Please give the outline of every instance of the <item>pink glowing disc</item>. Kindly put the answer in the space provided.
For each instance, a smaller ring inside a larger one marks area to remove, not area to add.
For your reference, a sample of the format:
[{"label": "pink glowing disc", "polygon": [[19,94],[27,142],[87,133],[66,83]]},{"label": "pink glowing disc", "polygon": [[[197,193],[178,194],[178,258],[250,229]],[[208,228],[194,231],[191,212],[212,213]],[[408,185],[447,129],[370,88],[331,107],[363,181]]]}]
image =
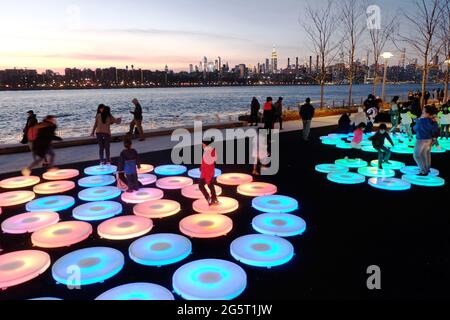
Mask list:
[{"label": "pink glowing disc", "polygon": [[225,197],[218,197],[219,204],[210,206],[205,199],[199,199],[193,203],[193,207],[194,211],[205,214],[225,214],[230,213],[235,211],[239,208],[239,204],[237,200],[231,198]]},{"label": "pink glowing disc", "polygon": [[139,169],[138,170],[138,174],[146,174],[150,173],[154,171],[154,166],[147,164],[141,164],[141,168]]},{"label": "pink glowing disc", "polygon": [[[199,188],[199,187],[198,183],[194,185],[188,186],[183,188],[182,191],[182,195],[187,198],[191,199],[195,199],[195,200],[204,198],[204,197]],[[217,196],[220,196],[222,193],[222,189],[221,187],[216,185],[215,187]],[[210,191],[208,187],[206,185],[206,188],[208,192]]]},{"label": "pink glowing disc", "polygon": [[223,215],[211,214],[196,214],[185,218],[180,222],[179,226],[182,233],[192,238],[214,238],[223,236],[228,234],[233,228],[233,221],[228,217]]},{"label": "pink glowing disc", "polygon": [[7,179],[0,181],[0,188],[7,189],[15,189],[28,187],[33,186],[39,183],[40,182],[40,178],[36,176],[18,176],[20,177],[16,177]]},{"label": "pink glowing disc", "polygon": [[10,207],[20,205],[28,202],[34,199],[35,197],[35,193],[30,191],[10,191],[12,192],[0,193],[0,207]]},{"label": "pink glowing disc", "polygon": [[149,201],[162,199],[164,197],[164,193],[162,190],[154,188],[143,188],[138,191],[137,191],[130,193],[126,192],[122,194],[122,200],[126,203],[137,204]]},{"label": "pink glowing disc", "polygon": [[249,183],[253,181],[253,177],[247,174],[235,173],[226,173],[228,174],[223,174],[218,177],[217,180],[220,184],[228,186],[238,186],[244,184]]},{"label": "pink glowing disc", "polygon": [[159,188],[167,190],[178,190],[184,188],[184,187],[193,185],[194,181],[190,178],[186,177],[174,176],[176,177],[169,177],[160,179],[156,182],[156,186]]},{"label": "pink glowing disc", "polygon": [[60,218],[58,213],[52,212],[30,212],[28,213],[20,214],[12,217],[6,220],[1,224],[1,228],[4,233],[11,234],[19,234],[32,233],[58,223]]},{"label": "pink glowing disc", "polygon": [[111,240],[123,240],[136,238],[144,235],[151,231],[153,227],[153,223],[151,219],[139,216],[122,216],[120,217],[114,218],[106,221],[99,225],[97,231],[100,237]]},{"label": "pink glowing disc", "polygon": [[260,182],[252,182],[250,183],[239,185],[237,190],[239,194],[246,196],[255,197],[272,195],[276,194],[278,190],[276,186],[272,184]]},{"label": "pink glowing disc", "polygon": [[27,282],[37,277],[46,271],[50,266],[50,256],[45,252],[33,250],[27,250],[25,251],[19,251],[6,254],[0,255],[0,289],[4,289]]},{"label": "pink glowing disc", "polygon": [[33,245],[43,248],[53,248],[68,247],[74,244],[81,242],[86,239],[91,235],[93,230],[91,225],[89,223],[77,221],[71,221],[67,222],[62,222],[48,227],[40,230],[32,234],[31,238]]},{"label": "pink glowing disc", "polygon": [[76,177],[79,176],[79,171],[74,169],[60,169],[58,170],[50,170],[47,172],[43,174],[43,178],[47,180],[53,181],[60,180],[68,180]]},{"label": "pink glowing disc", "polygon": [[143,185],[146,186],[154,183],[157,181],[157,177],[155,175],[151,174],[139,174],[138,177],[139,182]]},{"label": "pink glowing disc", "polygon": [[156,219],[163,218],[175,215],[181,210],[181,205],[175,201],[162,199],[162,200],[149,201],[139,204],[134,207],[134,214],[141,217],[152,218]]},{"label": "pink glowing disc", "polygon": [[58,194],[66,192],[71,190],[75,188],[75,183],[71,181],[52,181],[54,182],[49,182],[40,184],[35,186],[33,190],[36,194],[47,195]]}]

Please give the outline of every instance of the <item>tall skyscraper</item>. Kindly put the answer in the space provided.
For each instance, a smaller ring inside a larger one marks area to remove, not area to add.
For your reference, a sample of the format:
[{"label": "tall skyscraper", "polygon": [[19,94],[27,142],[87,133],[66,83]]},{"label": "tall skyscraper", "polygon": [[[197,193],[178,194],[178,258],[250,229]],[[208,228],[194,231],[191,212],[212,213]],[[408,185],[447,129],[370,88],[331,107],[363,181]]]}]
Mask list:
[{"label": "tall skyscraper", "polygon": [[406,63],[406,48],[404,48],[401,53],[400,61],[400,65],[403,69],[405,67]]},{"label": "tall skyscraper", "polygon": [[291,58],[288,58],[287,69],[290,69],[291,68],[290,59]]},{"label": "tall skyscraper", "polygon": [[277,54],[275,46],[273,47],[272,56],[272,70],[271,68],[272,73],[277,73],[278,71],[278,54]]},{"label": "tall skyscraper", "polygon": [[208,64],[208,60],[206,56],[205,56],[203,60],[203,65],[205,73],[207,70]]},{"label": "tall skyscraper", "polygon": [[296,57],[296,66],[295,68],[298,72],[299,68],[299,57]]},{"label": "tall skyscraper", "polygon": [[266,59],[265,68],[265,72],[263,73],[269,73],[270,71],[270,64],[269,59]]},{"label": "tall skyscraper", "polygon": [[220,56],[218,58],[218,67],[219,65],[218,69],[220,74],[222,73],[222,60]]},{"label": "tall skyscraper", "polygon": [[192,73],[194,72],[194,68],[193,64],[190,64],[189,67],[189,72]]}]

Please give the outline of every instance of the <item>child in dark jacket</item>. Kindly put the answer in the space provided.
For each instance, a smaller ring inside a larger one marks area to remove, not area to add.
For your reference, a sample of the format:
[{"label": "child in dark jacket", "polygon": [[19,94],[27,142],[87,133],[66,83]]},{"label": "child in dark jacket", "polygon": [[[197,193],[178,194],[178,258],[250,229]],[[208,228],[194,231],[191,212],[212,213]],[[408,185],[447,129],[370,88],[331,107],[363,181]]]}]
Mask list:
[{"label": "child in dark jacket", "polygon": [[390,162],[389,161],[391,156],[391,152],[385,145],[384,146],[386,138],[394,147],[394,143],[389,134],[387,131],[387,127],[385,124],[381,124],[377,133],[368,139],[372,141],[373,147],[377,150],[379,155],[378,159],[379,169],[383,169],[383,163],[385,163],[389,164]]},{"label": "child in dark jacket", "polygon": [[139,191],[140,185],[138,179],[138,174],[137,169],[141,167],[139,156],[137,151],[132,148],[132,144],[131,140],[126,139],[124,142],[125,149],[121,152],[119,160],[118,169],[119,172],[123,172],[125,175],[128,188],[127,192]]}]

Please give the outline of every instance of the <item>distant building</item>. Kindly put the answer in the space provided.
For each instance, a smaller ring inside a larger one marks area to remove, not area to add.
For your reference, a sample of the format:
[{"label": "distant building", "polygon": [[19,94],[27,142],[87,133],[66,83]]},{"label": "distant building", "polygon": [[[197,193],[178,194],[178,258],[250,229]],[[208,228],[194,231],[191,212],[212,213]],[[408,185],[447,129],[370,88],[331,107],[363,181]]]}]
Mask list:
[{"label": "distant building", "polygon": [[272,56],[272,67],[271,72],[273,73],[277,73],[278,71],[278,54],[277,54],[275,46],[273,47]]}]

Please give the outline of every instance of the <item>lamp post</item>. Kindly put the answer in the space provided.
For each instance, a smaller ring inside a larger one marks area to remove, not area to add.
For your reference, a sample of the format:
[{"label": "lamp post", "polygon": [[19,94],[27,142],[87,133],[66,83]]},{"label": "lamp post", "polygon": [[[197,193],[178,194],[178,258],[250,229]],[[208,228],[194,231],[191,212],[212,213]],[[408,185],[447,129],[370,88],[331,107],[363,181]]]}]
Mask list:
[{"label": "lamp post", "polygon": [[449,97],[449,72],[450,62],[450,58],[443,62],[446,64],[445,79],[445,86],[444,103],[445,103],[448,101]]},{"label": "lamp post", "polygon": [[382,99],[384,103],[386,99],[385,93],[385,90],[387,79],[388,63],[389,59],[393,57],[394,55],[390,52],[383,52],[385,53],[381,54],[381,57],[384,58],[384,73],[382,91]]}]

